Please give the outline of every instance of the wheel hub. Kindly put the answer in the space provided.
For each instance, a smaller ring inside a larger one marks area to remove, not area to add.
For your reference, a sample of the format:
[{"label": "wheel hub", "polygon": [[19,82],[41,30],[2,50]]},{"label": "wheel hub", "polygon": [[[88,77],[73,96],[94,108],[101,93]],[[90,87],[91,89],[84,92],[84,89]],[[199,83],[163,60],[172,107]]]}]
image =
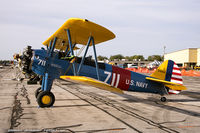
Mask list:
[{"label": "wheel hub", "polygon": [[49,104],[51,101],[51,97],[47,95],[46,95],[42,97],[42,103],[45,104]]}]

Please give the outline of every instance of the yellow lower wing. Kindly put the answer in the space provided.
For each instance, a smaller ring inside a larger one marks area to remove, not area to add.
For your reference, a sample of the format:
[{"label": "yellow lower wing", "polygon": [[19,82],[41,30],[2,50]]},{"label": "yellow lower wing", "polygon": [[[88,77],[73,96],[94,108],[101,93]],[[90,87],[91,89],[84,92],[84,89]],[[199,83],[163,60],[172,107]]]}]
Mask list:
[{"label": "yellow lower wing", "polygon": [[147,80],[149,80],[162,83],[166,86],[173,90],[185,90],[188,89],[184,86],[180,84],[175,83],[163,80],[153,78],[149,77],[146,77]]},{"label": "yellow lower wing", "polygon": [[123,94],[123,91],[121,89],[117,88],[115,88],[109,85],[104,83],[105,82],[98,81],[91,78],[86,77],[82,76],[60,76],[61,79],[68,80],[78,81],[80,83],[91,85],[98,88],[112,92]]}]

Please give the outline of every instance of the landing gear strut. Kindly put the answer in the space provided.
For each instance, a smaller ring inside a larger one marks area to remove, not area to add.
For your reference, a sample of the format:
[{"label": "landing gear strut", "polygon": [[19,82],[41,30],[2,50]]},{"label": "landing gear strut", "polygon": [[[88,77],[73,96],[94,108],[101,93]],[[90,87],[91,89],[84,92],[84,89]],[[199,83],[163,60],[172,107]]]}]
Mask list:
[{"label": "landing gear strut", "polygon": [[53,79],[51,79],[48,73],[45,73],[45,74],[42,79],[42,86],[35,91],[35,96],[37,100],[38,105],[42,108],[46,107],[50,107],[53,106],[53,105],[55,101],[55,97],[53,93],[51,92],[52,82],[53,84]]},{"label": "landing gear strut", "polygon": [[159,99],[163,102],[166,102],[167,98],[166,100],[166,97],[161,97],[161,99]]},{"label": "landing gear strut", "polygon": [[39,87],[35,92],[35,94],[36,100],[38,95],[41,91],[42,93],[41,87]]}]

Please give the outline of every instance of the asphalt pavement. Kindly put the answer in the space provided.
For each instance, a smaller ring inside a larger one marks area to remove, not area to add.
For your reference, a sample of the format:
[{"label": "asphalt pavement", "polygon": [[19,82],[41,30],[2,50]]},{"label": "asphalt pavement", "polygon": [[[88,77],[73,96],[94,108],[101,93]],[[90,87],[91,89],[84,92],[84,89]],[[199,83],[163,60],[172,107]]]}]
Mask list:
[{"label": "asphalt pavement", "polygon": [[111,93],[97,88],[68,81],[57,80],[54,82],[52,92],[54,93],[56,100],[54,106],[49,108],[39,108],[34,95],[35,90],[41,85],[26,85],[27,80],[19,81],[14,79],[16,75],[14,70],[8,67],[0,70],[0,132],[51,132],[58,133],[56,132],[79,133],[126,133],[142,132],[149,133],[149,132],[156,133],[192,133],[199,133],[200,127],[200,77],[183,77],[183,81],[188,90],[182,92],[178,95],[171,95],[167,96],[168,100],[166,103],[160,102],[160,96],[153,94],[130,92],[126,92],[122,95]]}]

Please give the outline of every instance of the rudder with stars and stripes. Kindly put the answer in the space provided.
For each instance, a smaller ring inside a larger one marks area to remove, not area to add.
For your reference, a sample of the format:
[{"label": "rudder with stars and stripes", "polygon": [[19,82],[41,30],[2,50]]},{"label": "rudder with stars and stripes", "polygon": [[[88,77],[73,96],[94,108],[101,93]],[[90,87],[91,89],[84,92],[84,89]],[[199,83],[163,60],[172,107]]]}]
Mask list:
[{"label": "rudder with stars and stripes", "polygon": [[[163,62],[152,75],[149,76],[162,80],[163,80],[174,83],[181,85],[183,85],[183,81],[180,69],[176,63],[174,61],[170,60],[167,60]],[[168,93],[171,94],[176,94],[180,93],[180,90],[178,90],[170,89],[170,87],[166,87],[168,88]]]}]

